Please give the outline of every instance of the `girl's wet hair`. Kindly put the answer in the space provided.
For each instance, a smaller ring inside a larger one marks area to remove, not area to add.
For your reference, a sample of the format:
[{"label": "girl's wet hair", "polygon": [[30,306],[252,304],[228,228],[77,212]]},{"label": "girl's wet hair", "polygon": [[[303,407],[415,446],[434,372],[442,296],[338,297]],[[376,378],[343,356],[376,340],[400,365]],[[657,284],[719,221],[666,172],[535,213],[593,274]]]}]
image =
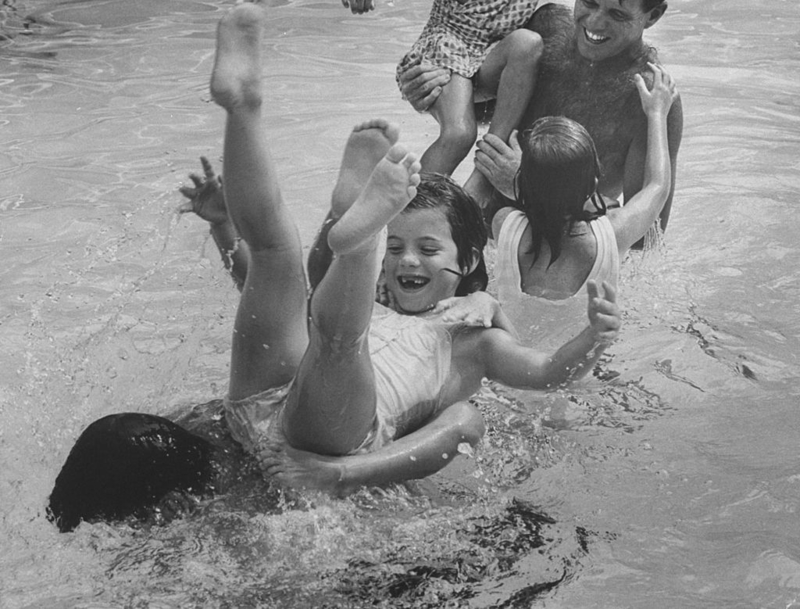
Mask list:
[{"label": "girl's wet hair", "polygon": [[[565,228],[579,221],[590,221],[605,213],[605,206],[600,196],[596,194],[596,185],[601,173],[599,161],[593,140],[585,128],[578,123],[565,117],[550,116],[539,119],[520,136],[522,158],[516,184],[516,206],[528,216],[532,231],[532,251],[535,262],[540,254],[543,241],[547,242],[551,252],[550,265],[559,257],[561,250],[561,237]],[[591,198],[597,211],[584,211],[584,205]]]},{"label": "girl's wet hair", "polygon": [[472,272],[462,277],[456,291],[456,296],[462,296],[476,291],[485,290],[488,283],[488,276],[483,255],[483,250],[487,242],[488,234],[479,206],[473,198],[449,177],[434,173],[423,173],[417,189],[417,195],[405,208],[404,212],[427,209],[440,209],[445,215],[450,226],[452,238],[457,248],[459,269],[471,267],[477,255],[478,264]]}]

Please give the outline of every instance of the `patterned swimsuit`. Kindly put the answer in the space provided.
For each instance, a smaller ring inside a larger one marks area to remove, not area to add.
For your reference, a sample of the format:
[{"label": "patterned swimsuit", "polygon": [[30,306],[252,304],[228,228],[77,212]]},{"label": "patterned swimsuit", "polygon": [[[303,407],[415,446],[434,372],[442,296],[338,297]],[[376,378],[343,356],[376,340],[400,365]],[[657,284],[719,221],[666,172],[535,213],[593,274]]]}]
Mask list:
[{"label": "patterned swimsuit", "polygon": [[462,2],[455,0],[434,0],[429,18],[419,38],[401,61],[397,69],[398,78],[403,71],[422,60],[450,70],[467,78],[472,78],[484,62],[494,45],[513,31],[524,27],[537,9],[551,2],[536,0],[466,0]]}]

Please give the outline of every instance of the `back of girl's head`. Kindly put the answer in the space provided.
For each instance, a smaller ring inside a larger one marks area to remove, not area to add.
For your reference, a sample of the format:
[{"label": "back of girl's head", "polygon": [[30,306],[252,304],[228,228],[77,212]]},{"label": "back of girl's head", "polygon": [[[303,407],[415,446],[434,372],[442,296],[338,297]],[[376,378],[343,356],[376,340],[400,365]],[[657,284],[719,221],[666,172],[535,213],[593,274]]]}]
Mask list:
[{"label": "back of girl's head", "polygon": [[456,296],[462,296],[475,291],[484,290],[488,282],[488,277],[483,256],[483,250],[489,236],[479,207],[473,198],[449,177],[434,173],[423,173],[417,189],[417,195],[405,208],[404,212],[427,209],[439,209],[446,217],[451,230],[451,235],[457,247],[459,268],[470,268],[477,258],[478,265],[471,273],[463,277],[456,292]]},{"label": "back of girl's head", "polygon": [[532,226],[534,259],[538,257],[543,239],[547,242],[551,251],[551,265],[560,253],[560,240],[565,227],[579,220],[589,220],[596,215],[583,212],[584,204],[594,193],[600,174],[599,162],[593,140],[584,127],[569,118],[552,116],[539,119],[520,138],[522,156],[517,185],[517,205],[528,217]]}]

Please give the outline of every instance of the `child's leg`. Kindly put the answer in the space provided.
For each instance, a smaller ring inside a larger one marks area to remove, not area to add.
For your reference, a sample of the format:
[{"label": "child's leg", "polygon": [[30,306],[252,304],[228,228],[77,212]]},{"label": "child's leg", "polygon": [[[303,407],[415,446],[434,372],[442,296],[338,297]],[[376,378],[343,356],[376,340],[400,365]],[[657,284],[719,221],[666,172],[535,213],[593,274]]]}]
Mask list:
[{"label": "child's leg", "polygon": [[310,342],[282,417],[284,434],[290,445],[298,449],[330,455],[345,454],[355,449],[365,440],[374,422],[376,399],[374,375],[369,352],[368,333],[374,301],[375,282],[382,252],[378,252],[379,233],[388,222],[399,213],[415,195],[419,177],[419,162],[396,143],[377,165],[364,189],[352,206],[330,229],[328,240],[334,255],[330,267],[311,298]]},{"label": "child's leg", "polygon": [[440,134],[436,141],[426,150],[421,159],[422,169],[427,172],[435,172],[447,175],[452,173],[469,152],[477,136],[477,126],[473,105],[473,86],[471,80],[454,73],[450,80],[443,88],[442,92],[430,109],[431,113],[440,125]]},{"label": "child's leg", "polygon": [[239,234],[250,248],[250,263],[237,314],[232,345],[231,375],[229,397],[234,401],[289,382],[294,376],[307,344],[306,307],[307,290],[302,264],[302,250],[297,230],[283,203],[262,125],[261,56],[264,9],[255,2],[236,5],[220,21],[217,36],[217,53],[211,81],[211,92],[215,102],[227,110],[223,169],[225,198],[230,216]]},{"label": "child's leg", "polygon": [[516,129],[531,98],[534,90],[539,63],[544,49],[542,38],[538,33],[525,29],[519,29],[508,35],[492,49],[476,75],[478,89],[496,92],[497,100],[492,120],[488,132],[507,142],[512,131]]},{"label": "child's leg", "polygon": [[[544,48],[542,39],[539,34],[527,29],[519,29],[508,35],[493,48],[476,75],[476,84],[478,89],[496,93],[497,100],[492,120],[488,132],[507,142],[512,131],[516,129],[533,94],[540,59]],[[492,188],[487,179],[476,169],[465,184],[465,190],[477,198],[479,203],[483,203],[487,197],[491,195]]]},{"label": "child's leg", "polygon": [[399,131],[396,125],[382,119],[373,119],[357,125],[351,134],[346,145],[336,185],[331,198],[331,207],[310,251],[307,264],[310,286],[314,290],[326,273],[334,255],[328,243],[328,234],[332,226],[350,207],[362,191],[377,164],[399,139]]}]

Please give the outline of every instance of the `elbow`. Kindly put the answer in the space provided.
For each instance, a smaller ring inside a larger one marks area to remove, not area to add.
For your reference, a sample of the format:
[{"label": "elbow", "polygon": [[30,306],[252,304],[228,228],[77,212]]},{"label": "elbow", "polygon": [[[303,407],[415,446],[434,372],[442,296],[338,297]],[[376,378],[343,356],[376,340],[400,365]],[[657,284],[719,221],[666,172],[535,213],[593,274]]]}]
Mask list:
[{"label": "elbow", "polygon": [[450,412],[456,416],[457,424],[453,426],[454,435],[454,439],[457,444],[467,443],[471,446],[476,446],[480,441],[484,435],[486,430],[483,417],[478,409],[468,402],[461,402],[450,407],[458,412]]}]

